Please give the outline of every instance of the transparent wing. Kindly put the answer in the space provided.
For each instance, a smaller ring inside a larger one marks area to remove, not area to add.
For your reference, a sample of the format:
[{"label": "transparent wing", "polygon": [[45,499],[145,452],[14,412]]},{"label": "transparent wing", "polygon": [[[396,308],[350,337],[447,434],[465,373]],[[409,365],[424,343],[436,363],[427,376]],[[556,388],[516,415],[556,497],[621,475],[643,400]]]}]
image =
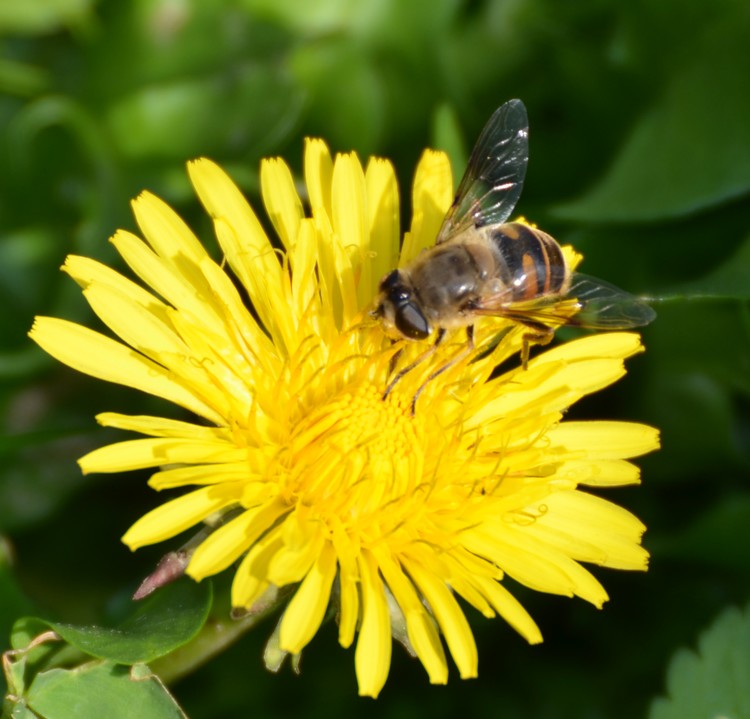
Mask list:
[{"label": "transparent wing", "polygon": [[470,310],[471,314],[482,316],[492,316],[499,317],[537,328],[553,328],[567,324],[576,324],[576,316],[582,305],[575,299],[557,295],[541,295],[528,300],[516,301],[510,300],[499,294],[483,298],[481,302]]},{"label": "transparent wing", "polygon": [[472,314],[503,317],[526,325],[548,327],[571,325],[590,329],[611,330],[627,329],[646,325],[655,319],[656,313],[646,302],[604,281],[586,275],[575,273],[569,289],[564,295],[543,294],[524,300],[513,300],[508,289],[493,295],[486,295],[470,310]]},{"label": "transparent wing", "polygon": [[647,325],[655,319],[656,313],[646,302],[602,280],[582,274],[576,273],[573,277],[570,288],[565,297],[576,299],[581,308],[568,323],[586,328],[611,330],[632,328]]},{"label": "transparent wing", "polygon": [[497,109],[484,128],[473,150],[453,203],[445,218],[437,239],[438,245],[474,224],[478,226],[501,223],[508,219],[520,196],[525,176],[528,159],[528,119],[524,104],[518,99],[508,101]]}]

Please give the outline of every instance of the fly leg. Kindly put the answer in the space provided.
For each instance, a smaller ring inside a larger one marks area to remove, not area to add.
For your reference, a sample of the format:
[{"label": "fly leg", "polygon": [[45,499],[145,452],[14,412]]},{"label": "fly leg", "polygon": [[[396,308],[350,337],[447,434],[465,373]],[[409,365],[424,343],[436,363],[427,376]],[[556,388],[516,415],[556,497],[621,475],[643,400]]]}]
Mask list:
[{"label": "fly leg", "polygon": [[444,338],[446,331],[442,328],[437,331],[435,343],[423,353],[417,357],[414,361],[398,372],[388,385],[381,399],[385,401],[395,386],[405,375],[431,356],[437,349]]},{"label": "fly leg", "polygon": [[550,343],[554,336],[554,329],[540,324],[536,325],[528,324],[530,331],[526,332],[522,337],[522,341],[521,362],[523,370],[527,370],[531,344],[546,345]]},{"label": "fly leg", "polygon": [[411,415],[414,416],[415,412],[416,403],[420,395],[429,382],[433,380],[459,362],[469,355],[474,349],[474,327],[471,325],[466,328],[467,338],[467,345],[464,350],[459,353],[451,360],[432,373],[418,389],[412,400],[411,407]]}]

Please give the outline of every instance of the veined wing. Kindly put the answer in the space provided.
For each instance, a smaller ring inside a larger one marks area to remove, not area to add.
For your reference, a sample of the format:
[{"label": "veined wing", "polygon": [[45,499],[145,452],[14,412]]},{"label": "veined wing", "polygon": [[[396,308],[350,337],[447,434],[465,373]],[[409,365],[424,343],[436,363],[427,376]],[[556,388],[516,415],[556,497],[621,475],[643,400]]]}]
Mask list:
[{"label": "veined wing", "polygon": [[526,325],[552,328],[563,325],[569,325],[598,330],[623,330],[646,325],[655,319],[656,313],[646,302],[600,279],[577,273],[572,278],[570,287],[564,295],[544,294],[526,300],[513,300],[509,289],[483,297],[469,311],[474,315],[503,317]]},{"label": "veined wing", "polygon": [[602,280],[582,274],[574,273],[566,298],[576,298],[581,308],[568,323],[586,328],[608,330],[627,329],[647,325],[655,319],[656,313],[646,302],[633,295]]},{"label": "veined wing", "polygon": [[558,295],[543,295],[527,300],[514,301],[505,293],[487,297],[469,310],[473,315],[500,317],[529,326],[540,328],[553,328],[567,324],[576,324],[576,316],[582,305],[574,298]]},{"label": "veined wing", "polygon": [[437,238],[439,244],[469,228],[472,224],[478,226],[501,223],[508,219],[520,196],[525,176],[528,159],[528,119],[524,104],[518,98],[507,102],[497,109],[484,128],[473,150],[453,203],[444,220]]}]

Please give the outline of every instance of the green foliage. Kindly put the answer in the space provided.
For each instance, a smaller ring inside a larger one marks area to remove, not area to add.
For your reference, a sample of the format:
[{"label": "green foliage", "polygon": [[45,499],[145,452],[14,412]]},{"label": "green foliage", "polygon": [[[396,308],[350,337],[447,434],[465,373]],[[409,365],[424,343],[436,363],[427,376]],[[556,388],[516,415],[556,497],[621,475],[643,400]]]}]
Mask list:
[{"label": "green foliage", "polygon": [[679,650],[671,660],[667,674],[667,698],[660,698],[653,702],[649,714],[649,719],[703,719],[707,717],[744,717],[750,715],[750,609],[743,612],[732,608],[724,611],[711,627],[700,636],[697,653],[686,649]]},{"label": "green foliage", "polygon": [[[560,3],[555,0],[384,0],[228,0],[97,2],[87,0],[0,2],[0,390],[0,531],[5,538],[0,576],[0,637],[19,648],[52,625],[63,638],[14,657],[8,678],[18,700],[6,706],[6,717],[125,716],[180,716],[179,709],[141,663],[167,652],[151,666],[170,679],[195,671],[173,689],[192,719],[232,716],[341,715],[445,716],[502,707],[503,717],[639,717],[660,690],[668,656],[727,606],[750,600],[750,561],[746,538],[750,507],[750,133],[749,53],[750,9],[744,0],[699,3],[676,0]],[[282,154],[299,173],[303,136],[322,135],[336,151],[372,152],[394,159],[402,188],[403,225],[408,221],[409,185],[416,160],[428,144],[448,150],[459,175],[474,139],[493,109],[511,97],[522,97],[530,114],[531,161],[518,211],[584,253],[583,271],[653,298],[659,319],[643,333],[647,350],[620,385],[574,412],[649,422],[662,430],[663,450],[642,462],[644,486],[612,496],[644,517],[653,566],[647,576],[601,576],[613,600],[604,612],[519,592],[544,631],[545,645],[529,649],[499,622],[474,621],[481,657],[479,680],[464,684],[454,675],[447,690],[430,687],[418,664],[396,650],[390,680],[377,705],[356,700],[352,652],[338,649],[333,630],[322,631],[302,657],[302,678],[265,673],[260,656],[271,626],[261,626],[227,649],[245,628],[217,607],[207,623],[208,590],[185,583],[161,591],[129,624],[121,625],[133,588],[167,549],[128,553],[117,539],[133,521],[160,502],[142,476],[81,478],[75,459],[121,435],[96,428],[93,416],[103,410],[176,416],[159,402],[77,376],[43,356],[25,337],[35,313],[94,323],[76,287],[58,269],[66,254],[76,252],[119,266],[107,239],[118,227],[133,228],[128,201],[146,187],[170,202],[210,246],[212,231],[184,175],[184,161],[207,154],[228,168],[258,208],[258,160]],[[747,643],[747,616],[729,612],[701,641],[700,656],[682,653],[668,672],[668,699],[653,704],[652,718],[708,716],[705,703],[745,666]],[[741,706],[711,705],[728,716],[741,716]],[[90,697],[107,697],[112,706],[85,707]],[[29,614],[61,620],[18,623]],[[201,659],[220,654],[198,670]]]},{"label": "green foliage", "polygon": [[177,649],[195,637],[206,621],[211,604],[210,584],[199,585],[187,579],[166,587],[141,603],[133,613],[116,627],[111,628],[99,626],[79,626],[31,618],[20,619],[14,629],[12,638],[14,647],[22,647],[38,634],[42,625],[52,630],[70,645],[91,656],[123,664],[148,663]]},{"label": "green foliage", "polygon": [[558,209],[560,216],[578,221],[599,222],[643,222],[684,216],[747,194],[750,189],[750,125],[745,121],[750,115],[750,96],[746,91],[745,79],[750,72],[750,57],[746,51],[747,25],[733,16],[714,23],[698,40],[695,55],[674,73],[669,84],[660,89],[652,105],[641,115],[607,173],[584,197]]},{"label": "green foliage", "polygon": [[39,674],[29,688],[24,697],[14,701],[6,701],[6,712],[4,716],[14,719],[24,717],[45,717],[49,719],[80,719],[84,717],[107,717],[111,719],[185,719],[186,716],[157,677],[143,664],[126,667],[108,662],[90,662],[71,669],[52,669]]},{"label": "green foliage", "polygon": [[[16,622],[12,635],[14,650],[6,655],[6,678],[8,689],[5,716],[23,716],[25,711],[52,718],[107,716],[116,719],[133,717],[161,719],[184,716],[157,676],[152,673],[146,663],[173,652],[195,638],[205,623],[211,604],[210,584],[198,585],[186,579],[164,588],[144,602],[127,618],[116,627],[78,626],[25,617]],[[60,639],[68,645],[60,648]]]}]

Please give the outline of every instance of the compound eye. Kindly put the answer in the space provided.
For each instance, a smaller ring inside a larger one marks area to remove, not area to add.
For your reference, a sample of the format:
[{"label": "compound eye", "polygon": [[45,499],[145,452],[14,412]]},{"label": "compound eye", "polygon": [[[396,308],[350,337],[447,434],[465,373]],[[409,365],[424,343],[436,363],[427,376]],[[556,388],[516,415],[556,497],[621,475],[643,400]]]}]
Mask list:
[{"label": "compound eye", "polygon": [[387,291],[393,289],[399,282],[400,278],[400,274],[398,270],[393,270],[382,279],[380,283],[380,291]]},{"label": "compound eye", "polygon": [[425,317],[419,308],[414,303],[406,303],[398,307],[394,318],[396,327],[404,336],[410,339],[426,339],[429,335],[429,326]]}]

